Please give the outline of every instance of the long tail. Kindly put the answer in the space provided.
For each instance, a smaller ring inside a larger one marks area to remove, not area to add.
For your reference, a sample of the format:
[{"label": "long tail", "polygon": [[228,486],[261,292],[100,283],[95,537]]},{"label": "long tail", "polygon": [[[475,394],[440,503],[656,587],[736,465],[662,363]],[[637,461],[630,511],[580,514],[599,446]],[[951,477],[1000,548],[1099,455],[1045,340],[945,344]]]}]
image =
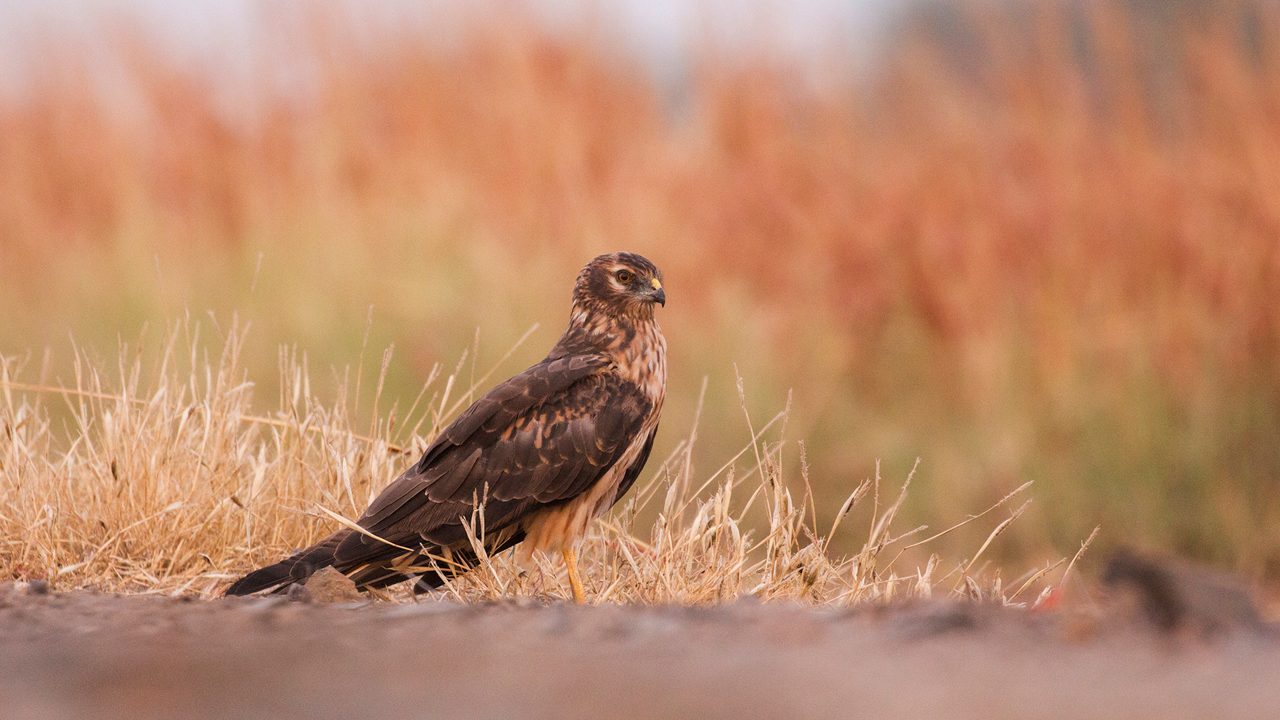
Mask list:
[{"label": "long tail", "polygon": [[295,583],[303,582],[319,569],[333,565],[335,561],[334,553],[336,548],[352,531],[343,529],[337,532],[322,541],[279,562],[254,571],[236,581],[224,593],[229,596],[246,595],[266,590],[281,591]]},{"label": "long tail", "polygon": [[[246,595],[264,591],[282,592],[295,583],[304,583],[312,574],[325,567],[332,567],[346,575],[361,589],[381,588],[416,578],[415,592],[426,592],[439,587],[448,579],[464,573],[477,562],[476,554],[466,546],[452,549],[452,564],[436,569],[422,569],[431,562],[426,559],[441,554],[441,548],[425,548],[407,553],[395,545],[361,544],[351,530],[343,529],[314,545],[272,565],[254,571],[234,582],[223,594],[230,596]],[[501,552],[524,540],[524,531],[518,531],[495,539],[490,555]],[[405,539],[403,544],[407,545],[413,540]]]}]

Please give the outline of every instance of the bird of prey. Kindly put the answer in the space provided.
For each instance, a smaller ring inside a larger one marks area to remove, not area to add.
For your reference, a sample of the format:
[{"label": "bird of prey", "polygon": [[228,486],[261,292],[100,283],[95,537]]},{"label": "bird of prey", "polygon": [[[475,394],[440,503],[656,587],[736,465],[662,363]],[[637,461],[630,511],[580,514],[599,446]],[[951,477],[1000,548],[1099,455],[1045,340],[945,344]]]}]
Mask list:
[{"label": "bird of prey", "polygon": [[228,596],[282,590],[329,566],[351,578],[359,588],[379,588],[416,578],[415,591],[430,590],[472,567],[478,558],[468,533],[480,540],[487,553],[496,553],[521,543],[521,552],[559,551],[564,557],[575,602],[586,600],[576,564],[575,544],[595,518],[607,510],[633,485],[650,454],[665,394],[666,342],[654,317],[655,305],[666,305],[661,273],[649,260],[631,252],[597,256],[583,268],[574,285],[568,329],[544,359],[489,391],[440,432],[418,461],[383,490],[356,522],[363,532],[347,527],[280,562],[248,574],[227,588]]}]

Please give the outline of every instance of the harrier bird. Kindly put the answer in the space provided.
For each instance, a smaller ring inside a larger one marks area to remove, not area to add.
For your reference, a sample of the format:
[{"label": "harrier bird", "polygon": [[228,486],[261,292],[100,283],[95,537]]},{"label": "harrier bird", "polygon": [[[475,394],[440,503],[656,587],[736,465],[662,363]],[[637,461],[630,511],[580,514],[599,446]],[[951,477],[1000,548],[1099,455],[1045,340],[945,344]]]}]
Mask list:
[{"label": "harrier bird", "polygon": [[227,588],[227,595],[243,595],[266,590],[279,591],[328,566],[350,577],[359,588],[381,588],[416,577],[415,590],[433,589],[473,566],[477,559],[468,534],[476,535],[488,552],[496,553],[521,543],[526,555],[536,549],[563,553],[575,601],[585,601],[573,548],[592,520],[610,508],[634,483],[649,456],[665,394],[666,342],[654,317],[654,304],[666,305],[660,271],[648,260],[631,252],[601,255],[586,265],[576,280],[568,329],[543,360],[486,393],[439,434],[417,462],[381,492],[357,522],[364,532],[346,528],[278,563],[248,574]]}]

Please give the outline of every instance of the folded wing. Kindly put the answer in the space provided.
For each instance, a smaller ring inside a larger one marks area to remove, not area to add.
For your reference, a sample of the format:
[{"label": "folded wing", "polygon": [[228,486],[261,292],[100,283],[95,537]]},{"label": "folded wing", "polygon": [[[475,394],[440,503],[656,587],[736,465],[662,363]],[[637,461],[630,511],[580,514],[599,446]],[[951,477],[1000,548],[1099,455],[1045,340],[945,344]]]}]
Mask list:
[{"label": "folded wing", "polygon": [[[544,507],[569,500],[586,491],[616,463],[641,430],[652,405],[638,386],[608,371],[610,361],[600,356],[574,356],[545,360],[491,390],[445,429],[426,451],[421,460],[385,489],[357,522],[371,534],[405,547],[425,544],[445,547],[463,542],[477,503],[483,507],[483,532],[487,536],[509,531],[523,518]],[[354,532],[337,546],[334,556],[336,566],[358,562],[386,552],[386,544]]]}]

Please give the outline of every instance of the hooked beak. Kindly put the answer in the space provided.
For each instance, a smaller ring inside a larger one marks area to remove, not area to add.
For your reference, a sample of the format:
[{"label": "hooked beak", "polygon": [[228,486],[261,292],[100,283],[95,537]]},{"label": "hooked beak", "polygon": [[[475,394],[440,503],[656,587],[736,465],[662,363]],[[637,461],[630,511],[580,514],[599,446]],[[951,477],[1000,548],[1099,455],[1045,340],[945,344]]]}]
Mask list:
[{"label": "hooked beak", "polygon": [[651,278],[651,285],[653,289],[651,296],[655,302],[665,307],[666,296],[661,282],[656,278]]}]

